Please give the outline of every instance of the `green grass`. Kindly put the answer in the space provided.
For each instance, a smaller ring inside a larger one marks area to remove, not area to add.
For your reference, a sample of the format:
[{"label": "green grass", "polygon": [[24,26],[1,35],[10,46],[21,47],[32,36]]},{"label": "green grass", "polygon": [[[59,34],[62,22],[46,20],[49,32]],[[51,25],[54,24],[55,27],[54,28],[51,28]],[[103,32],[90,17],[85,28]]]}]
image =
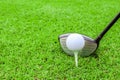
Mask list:
[{"label": "green grass", "polygon": [[74,57],[67,56],[61,49],[58,39],[59,35],[64,33],[73,32],[84,34],[93,38],[95,38],[104,28],[110,21],[120,10],[120,0],[100,0],[102,1],[94,0],[89,1],[81,0],[0,0],[0,80],[49,80],[47,79],[56,80],[111,80],[120,80],[120,51],[120,18],[118,21],[104,37],[101,42],[99,47],[97,53],[99,57],[95,58],[91,56],[86,58],[79,57],[79,66],[80,67],[76,68],[74,62]]}]

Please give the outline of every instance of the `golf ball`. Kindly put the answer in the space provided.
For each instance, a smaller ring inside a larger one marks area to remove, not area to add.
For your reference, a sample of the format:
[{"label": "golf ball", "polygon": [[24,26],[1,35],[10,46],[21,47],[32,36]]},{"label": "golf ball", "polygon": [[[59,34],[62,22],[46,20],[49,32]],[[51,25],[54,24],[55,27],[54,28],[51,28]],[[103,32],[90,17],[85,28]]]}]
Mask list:
[{"label": "golf ball", "polygon": [[74,34],[69,35],[66,41],[66,45],[69,50],[77,51],[81,50],[84,46],[85,45],[85,41],[82,35],[76,33],[72,33]]}]

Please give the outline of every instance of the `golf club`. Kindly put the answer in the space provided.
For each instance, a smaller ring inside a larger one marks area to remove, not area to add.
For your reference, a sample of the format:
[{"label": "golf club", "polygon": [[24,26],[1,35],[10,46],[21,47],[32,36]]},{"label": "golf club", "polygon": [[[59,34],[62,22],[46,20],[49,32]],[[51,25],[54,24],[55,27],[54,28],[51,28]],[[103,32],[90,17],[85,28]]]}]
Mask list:
[{"label": "golf club", "polygon": [[[78,35],[81,35],[83,38],[85,43],[83,48],[80,48],[78,51],[77,49],[78,55],[79,55],[83,57],[84,57],[88,56],[96,51],[99,46],[99,43],[100,41],[108,30],[112,27],[114,23],[118,20],[120,16],[120,11],[115,17],[106,27],[99,35],[96,39],[93,39],[84,35],[80,34]],[[60,44],[65,53],[69,54],[67,55],[75,56],[74,52],[75,54],[75,50],[71,49],[68,48],[70,47],[66,44],[67,40],[70,40],[68,38],[73,34],[78,34],[76,33],[66,33],[68,34],[63,34],[59,36],[59,38]],[[71,42],[75,41],[75,45],[78,41],[77,42],[74,40]]]}]

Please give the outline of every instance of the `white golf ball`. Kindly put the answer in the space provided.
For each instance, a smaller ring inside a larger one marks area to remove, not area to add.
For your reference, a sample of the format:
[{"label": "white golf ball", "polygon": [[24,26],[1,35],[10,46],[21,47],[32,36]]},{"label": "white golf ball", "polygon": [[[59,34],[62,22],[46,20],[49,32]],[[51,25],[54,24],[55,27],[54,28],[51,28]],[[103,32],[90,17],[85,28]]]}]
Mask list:
[{"label": "white golf ball", "polygon": [[80,50],[84,47],[85,43],[85,41],[82,35],[75,33],[71,34],[70,34],[67,39],[66,41],[66,45],[69,50],[79,51]]}]

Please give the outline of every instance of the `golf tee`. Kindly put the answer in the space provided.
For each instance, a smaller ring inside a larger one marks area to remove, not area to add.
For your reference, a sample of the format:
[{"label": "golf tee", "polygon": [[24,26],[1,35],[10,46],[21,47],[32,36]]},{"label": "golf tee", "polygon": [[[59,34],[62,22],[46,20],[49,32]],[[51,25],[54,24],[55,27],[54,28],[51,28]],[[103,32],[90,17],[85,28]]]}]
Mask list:
[{"label": "golf tee", "polygon": [[78,66],[78,52],[76,50],[74,53],[75,59],[75,64],[77,68]]}]

